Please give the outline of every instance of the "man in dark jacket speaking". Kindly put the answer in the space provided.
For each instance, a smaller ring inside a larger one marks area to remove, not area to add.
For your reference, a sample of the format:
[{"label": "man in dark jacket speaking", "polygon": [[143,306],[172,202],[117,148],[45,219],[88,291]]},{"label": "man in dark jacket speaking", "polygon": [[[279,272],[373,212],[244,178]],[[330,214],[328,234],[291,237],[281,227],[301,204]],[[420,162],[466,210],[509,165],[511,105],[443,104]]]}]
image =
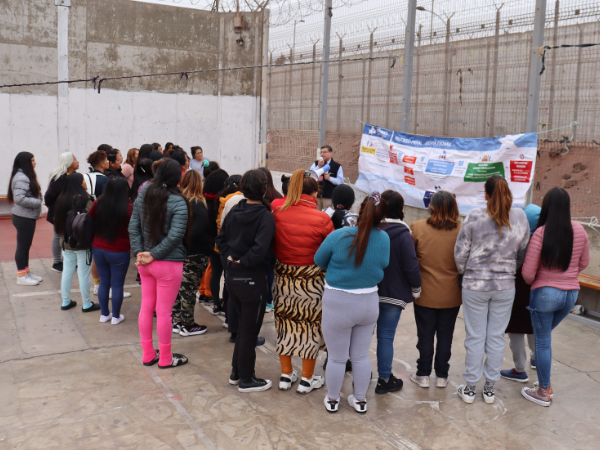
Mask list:
[{"label": "man in dark jacket speaking", "polygon": [[[325,167],[326,169],[319,182],[322,188],[318,200],[317,208],[320,210],[324,210],[333,205],[331,200],[333,191],[336,185],[344,184],[344,180],[342,167],[340,164],[333,160],[333,152],[332,147],[328,145],[323,145],[320,150],[321,158],[314,163],[309,170],[317,171],[315,170]],[[327,169],[327,165],[330,167]]]}]

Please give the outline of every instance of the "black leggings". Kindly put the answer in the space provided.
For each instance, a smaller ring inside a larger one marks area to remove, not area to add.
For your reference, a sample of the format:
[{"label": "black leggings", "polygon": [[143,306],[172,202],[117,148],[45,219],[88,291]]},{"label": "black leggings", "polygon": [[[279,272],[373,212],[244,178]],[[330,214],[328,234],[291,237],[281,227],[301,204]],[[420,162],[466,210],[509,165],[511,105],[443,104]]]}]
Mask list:
[{"label": "black leggings", "polygon": [[211,274],[210,285],[210,289],[212,296],[214,304],[218,306],[222,306],[222,299],[220,294],[221,288],[220,284],[223,273],[223,268],[222,263],[220,258],[220,254],[213,251],[210,256],[210,261],[212,273]]},{"label": "black leggings", "polygon": [[29,254],[36,226],[36,219],[31,219],[18,216],[12,214],[12,221],[17,231],[17,245],[15,255],[15,259],[18,271],[21,271],[29,267]]}]

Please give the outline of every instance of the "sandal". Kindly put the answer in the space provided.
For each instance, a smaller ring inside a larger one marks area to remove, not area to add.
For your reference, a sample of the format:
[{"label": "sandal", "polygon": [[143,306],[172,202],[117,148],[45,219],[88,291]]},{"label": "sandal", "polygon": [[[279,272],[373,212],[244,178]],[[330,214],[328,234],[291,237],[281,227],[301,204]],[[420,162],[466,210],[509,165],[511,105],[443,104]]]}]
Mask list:
[{"label": "sandal", "polygon": [[160,351],[156,350],[155,358],[149,362],[144,362],[143,365],[146,366],[152,366],[158,362],[159,360],[159,352]]},{"label": "sandal", "polygon": [[171,364],[167,366],[163,366],[159,365],[157,366],[161,369],[164,369],[176,367],[181,366],[188,363],[188,358],[185,356],[181,354],[173,353],[172,356],[172,360]]}]

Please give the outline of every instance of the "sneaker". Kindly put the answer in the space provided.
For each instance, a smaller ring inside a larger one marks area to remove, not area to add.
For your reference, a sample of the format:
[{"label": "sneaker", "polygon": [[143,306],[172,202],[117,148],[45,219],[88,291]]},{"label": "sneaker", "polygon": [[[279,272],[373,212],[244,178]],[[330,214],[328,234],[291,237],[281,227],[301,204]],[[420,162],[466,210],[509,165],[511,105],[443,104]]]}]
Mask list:
[{"label": "sneaker", "polygon": [[173,323],[172,328],[172,332],[175,334],[179,334],[181,330],[181,324],[179,323]]},{"label": "sneaker", "polygon": [[195,323],[191,324],[193,325],[183,325],[182,324],[181,329],[179,334],[182,336],[192,336],[199,335],[203,334],[207,332],[207,326],[201,325],[199,325]]},{"label": "sneaker", "polygon": [[482,395],[483,399],[486,404],[493,404],[495,400],[495,387],[493,386],[489,386],[485,385],[483,389]]},{"label": "sneaker", "polygon": [[367,412],[367,404],[366,400],[364,401],[357,401],[354,396],[352,394],[348,396],[348,401],[349,405],[355,409],[357,413],[364,414]]},{"label": "sneaker", "polygon": [[256,392],[263,391],[267,390],[271,388],[272,384],[271,380],[258,378],[255,376],[244,380],[240,380],[238,387],[239,392]]},{"label": "sneaker", "polygon": [[[553,393],[551,385],[550,386],[548,389],[549,395],[552,400],[553,398]],[[539,381],[535,381],[537,382],[534,382],[534,389],[537,389],[539,386]]]},{"label": "sneaker", "polygon": [[447,386],[448,382],[448,378],[438,377],[437,376],[436,383],[436,387],[440,388],[444,388]]},{"label": "sneaker", "polygon": [[337,413],[339,408],[339,403],[340,399],[334,400],[330,400],[328,396],[326,396],[324,400],[324,404],[326,409],[329,413]]},{"label": "sneaker", "polygon": [[530,359],[530,365],[532,369],[536,369],[536,364],[535,359]]},{"label": "sneaker", "polygon": [[227,322],[223,322],[223,328],[228,328],[228,323]]},{"label": "sneaker", "polygon": [[100,317],[100,321],[101,323],[105,323],[111,321],[112,315],[110,314],[106,316],[102,315]]},{"label": "sneaker", "polygon": [[160,366],[160,363],[158,366],[160,369],[164,369],[176,367],[183,365],[188,363],[188,358],[182,354],[172,353],[172,361],[170,365],[166,366]]},{"label": "sneaker", "polygon": [[257,339],[256,347],[261,346],[265,344],[265,338],[260,336]]},{"label": "sneaker", "polygon": [[95,284],[94,283],[93,293],[94,295],[98,295],[98,293],[99,285]]},{"label": "sneaker", "polygon": [[475,396],[476,392],[474,389],[468,389],[468,385],[460,385],[458,388],[457,392],[464,402],[468,404],[472,404],[474,401]]},{"label": "sneaker", "polygon": [[547,407],[551,405],[552,399],[550,395],[549,390],[538,385],[538,388],[532,388],[524,387],[521,391],[523,397],[528,400],[543,406]]},{"label": "sneaker", "polygon": [[44,281],[43,280],[43,278],[39,276],[35,275],[31,272],[30,272],[26,275],[28,276],[32,279],[38,282]]},{"label": "sneaker", "polygon": [[63,262],[59,262],[61,263],[54,263],[51,269],[56,272],[62,272],[63,270]]},{"label": "sneaker", "polygon": [[231,374],[229,378],[229,384],[232,385],[239,385],[240,381],[240,378],[237,372],[232,367],[232,371]]},{"label": "sneaker", "polygon": [[229,342],[234,343],[236,342],[237,337],[237,333],[231,333],[231,335],[229,339]]},{"label": "sneaker", "polygon": [[203,299],[204,303],[208,304],[213,303],[213,298],[211,297],[206,297]]},{"label": "sneaker", "polygon": [[199,294],[198,299],[200,301],[205,301],[206,297],[204,294]]},{"label": "sneaker", "polygon": [[214,315],[218,315],[225,316],[225,312],[222,305],[214,305],[212,310],[212,314]]},{"label": "sneaker", "polygon": [[268,313],[273,312],[274,308],[274,307],[273,303],[267,303],[265,311],[265,313]]},{"label": "sneaker", "polygon": [[397,379],[392,373],[387,382],[381,378],[378,379],[375,391],[376,394],[385,394],[389,392],[395,392],[400,390],[403,386],[403,382],[401,379]]},{"label": "sneaker", "polygon": [[286,391],[291,389],[292,385],[298,380],[298,375],[297,373],[294,369],[291,374],[283,374],[281,375],[279,384],[278,389]]},{"label": "sneaker", "polygon": [[[86,313],[96,311],[101,309],[99,304],[98,304],[91,302],[91,306],[87,308],[83,308],[82,306],[82,312]],[[114,321],[114,318],[113,319]]]},{"label": "sneaker", "polygon": [[323,376],[313,375],[311,379],[303,377],[300,382],[297,389],[297,393],[305,395],[309,393],[315,389],[319,389],[324,386],[325,381]]},{"label": "sneaker", "polygon": [[27,274],[25,275],[17,278],[17,285],[34,286],[39,284],[39,281],[37,281],[31,278]]},{"label": "sneaker", "polygon": [[74,301],[72,300],[71,299],[69,304],[65,306],[61,306],[61,310],[65,311],[70,309],[76,306],[78,304]]},{"label": "sneaker", "polygon": [[111,322],[112,325],[116,325],[120,323],[125,320],[125,316],[121,314],[120,314],[118,318],[116,317],[112,317]]},{"label": "sneaker", "polygon": [[430,381],[429,376],[417,376],[416,373],[410,375],[410,380],[417,384],[419,386],[423,388],[429,388],[430,384]]},{"label": "sneaker", "polygon": [[510,380],[524,383],[530,381],[526,372],[519,373],[513,368],[513,369],[500,370],[501,377]]}]

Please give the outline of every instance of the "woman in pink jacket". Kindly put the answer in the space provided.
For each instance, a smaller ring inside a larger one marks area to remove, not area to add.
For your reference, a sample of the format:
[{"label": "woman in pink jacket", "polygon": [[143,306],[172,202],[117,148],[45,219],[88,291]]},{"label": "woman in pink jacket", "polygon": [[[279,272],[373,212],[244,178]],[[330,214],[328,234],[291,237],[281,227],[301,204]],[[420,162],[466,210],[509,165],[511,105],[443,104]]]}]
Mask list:
[{"label": "woman in pink jacket", "polygon": [[589,264],[589,238],[582,225],[571,221],[569,194],[562,188],[555,187],[548,192],[544,198],[537,228],[531,239],[522,271],[525,282],[531,285],[530,303],[529,307],[535,336],[535,356],[539,384],[533,388],[522,388],[522,394],[526,399],[543,406],[550,406],[552,394],[550,379],[552,358],[551,339],[552,330],[565,318],[574,307],[580,288],[578,276]]}]

